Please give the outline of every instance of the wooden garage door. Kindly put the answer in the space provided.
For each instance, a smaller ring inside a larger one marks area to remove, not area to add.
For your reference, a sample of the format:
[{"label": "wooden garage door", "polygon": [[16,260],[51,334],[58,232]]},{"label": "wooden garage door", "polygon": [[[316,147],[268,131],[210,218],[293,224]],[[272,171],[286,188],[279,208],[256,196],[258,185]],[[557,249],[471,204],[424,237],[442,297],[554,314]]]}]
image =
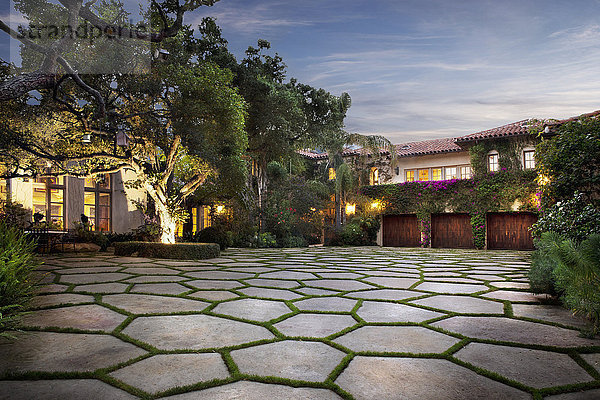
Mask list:
[{"label": "wooden garage door", "polygon": [[448,214],[432,214],[431,229],[431,246],[438,248],[474,248],[470,216],[467,214]]},{"label": "wooden garage door", "polygon": [[387,215],[383,217],[383,246],[400,247],[416,247],[420,246],[420,232],[416,215]]},{"label": "wooden garage door", "polygon": [[533,241],[529,228],[537,221],[537,216],[532,213],[524,213],[488,213],[487,220],[487,249],[494,249],[530,250],[534,248]]}]

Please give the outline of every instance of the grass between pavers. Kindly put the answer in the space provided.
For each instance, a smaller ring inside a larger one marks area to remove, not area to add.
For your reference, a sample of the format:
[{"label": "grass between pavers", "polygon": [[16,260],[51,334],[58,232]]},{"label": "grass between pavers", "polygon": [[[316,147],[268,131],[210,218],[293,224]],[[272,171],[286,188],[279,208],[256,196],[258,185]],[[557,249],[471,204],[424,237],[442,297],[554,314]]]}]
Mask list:
[{"label": "grass between pavers", "polygon": [[[409,303],[407,301],[419,298],[424,298],[433,296],[437,294],[433,292],[422,292],[421,296],[399,300],[371,299],[365,299],[368,301],[378,301],[394,303],[405,304],[415,307],[445,313],[443,316],[419,323],[367,323],[358,316],[357,311],[364,300],[360,298],[352,311],[343,313],[323,311],[310,311],[310,313],[335,314],[349,314],[353,316],[358,323],[326,338],[322,338],[300,337],[300,338],[284,336],[275,329],[269,329],[269,326],[280,321],[301,313],[293,303],[303,299],[319,297],[334,297],[349,298],[354,291],[339,292],[337,295],[326,295],[320,296],[310,295],[306,295],[296,292],[303,298],[282,301],[288,305],[293,311],[283,315],[273,320],[262,323],[220,314],[214,314],[221,318],[227,318],[255,325],[262,325],[271,331],[276,337],[275,339],[244,344],[239,346],[234,346],[225,350],[221,349],[184,350],[168,351],[163,351],[149,347],[142,346],[141,342],[137,343],[134,339],[128,337],[119,332],[129,323],[139,316],[130,315],[126,321],[112,333],[121,339],[137,345],[150,351],[145,355],[141,359],[157,354],[164,354],[188,352],[196,352],[219,351],[223,354],[229,354],[228,351],[240,348],[244,348],[288,339],[295,340],[307,340],[325,343],[339,350],[346,352],[347,356],[342,361],[334,370],[328,379],[333,382],[345,368],[356,354],[363,355],[398,356],[428,358],[440,358],[449,359],[454,362],[450,356],[471,342],[477,342],[507,345],[514,347],[536,348],[546,350],[563,352],[575,355],[571,357],[578,357],[576,351],[589,352],[599,350],[595,347],[587,348],[566,349],[544,346],[535,346],[484,340],[471,339],[452,332],[446,332],[442,329],[428,325],[429,323],[459,315],[488,316],[497,316],[500,314],[472,314],[450,313],[446,310],[442,310],[430,307]],[[379,353],[375,352],[355,353],[348,349],[332,341],[334,339],[354,330],[367,325],[380,326],[421,326],[431,330],[440,332],[463,340],[441,354],[425,354],[399,353]],[[216,302],[212,302],[211,306],[201,312],[190,312],[193,314],[206,314],[211,315],[211,310],[219,304],[226,301],[233,301],[235,299]],[[95,296],[96,303],[127,315],[128,313],[115,307],[113,308],[108,305],[101,302],[101,297]],[[272,378],[278,381],[291,386],[295,384],[301,384],[305,386],[306,382],[298,381],[287,381],[281,378]],[[510,306],[511,302],[491,299],[485,299],[489,301],[497,301],[505,304],[505,314],[508,314],[506,304]],[[362,274],[362,268],[360,272],[346,267],[339,270],[341,271]],[[170,297],[178,297],[185,298],[191,292],[185,292],[179,295],[163,295]],[[372,290],[377,288],[394,289],[370,283],[367,283],[374,288],[364,290]],[[219,383],[203,383],[199,384],[198,388],[208,387],[213,384],[220,384]],[[477,294],[489,292],[487,290],[471,294],[462,294],[469,296],[478,297]],[[225,270],[228,268],[240,268],[236,267],[221,266],[216,268],[220,270]],[[155,314],[158,315],[180,315],[185,313],[167,313],[165,314]],[[582,367],[587,364],[580,356],[578,362],[582,364]],[[289,270],[283,265],[276,268],[279,270]],[[191,387],[183,387],[183,391],[195,390]],[[529,390],[535,397],[539,397],[538,392]],[[247,376],[246,379],[250,378],[255,379],[266,379],[263,377],[253,377]],[[426,278],[419,281],[436,281],[432,278]],[[244,298],[255,298],[250,296],[243,295],[236,300]],[[480,374],[486,376],[490,372],[484,370]],[[190,288],[190,291],[197,292],[198,288]],[[140,360],[130,361],[126,363],[129,365]],[[302,285],[293,289],[298,289],[305,286],[301,280]],[[365,278],[359,278],[350,280],[360,281]],[[316,267],[310,264],[304,264],[312,268]],[[298,265],[303,264],[296,260],[294,262]],[[179,275],[185,275],[186,271],[182,271]],[[134,276],[144,276],[144,274],[131,275]],[[340,280],[339,278],[324,278],[327,279],[335,279]],[[302,268],[298,268],[298,271],[303,272]],[[259,277],[259,272],[253,277]],[[276,260],[270,264],[277,264]],[[277,301],[281,301],[281,299],[271,299]],[[419,276],[424,277],[421,271]],[[240,284],[244,280],[238,280]],[[228,290],[232,293],[236,290]],[[493,372],[489,377],[493,378]],[[341,396],[347,399],[351,397]],[[328,287],[323,289],[331,290]],[[386,268],[382,265],[380,268]],[[419,271],[423,269],[418,267]],[[588,365],[587,369],[592,367]],[[118,365],[117,369],[122,367]],[[335,387],[329,389],[335,390]],[[232,364],[234,360],[230,360]],[[223,356],[224,360],[227,357]],[[421,263],[426,262],[422,260]],[[559,324],[556,325],[564,327]],[[573,386],[576,388],[580,386]],[[547,321],[541,321],[542,323]],[[127,391],[131,392],[131,389]]]}]

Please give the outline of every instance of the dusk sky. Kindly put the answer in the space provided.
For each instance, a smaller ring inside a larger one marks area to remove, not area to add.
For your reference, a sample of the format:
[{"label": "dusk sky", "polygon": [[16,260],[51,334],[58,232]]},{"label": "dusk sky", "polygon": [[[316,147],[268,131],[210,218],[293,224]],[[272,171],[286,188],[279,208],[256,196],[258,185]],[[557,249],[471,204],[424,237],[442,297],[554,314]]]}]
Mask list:
[{"label": "dusk sky", "polygon": [[288,76],[337,94],[348,92],[353,100],[346,122],[348,131],[366,134],[383,134],[397,144],[407,141],[463,135],[528,118],[568,117],[600,109],[600,0],[538,1],[367,0],[328,1],[318,0],[222,0],[212,7],[205,7],[187,16],[186,23],[195,26],[204,15],[216,17],[231,50],[238,58],[242,58],[245,49],[259,38],[268,40],[288,65]]}]

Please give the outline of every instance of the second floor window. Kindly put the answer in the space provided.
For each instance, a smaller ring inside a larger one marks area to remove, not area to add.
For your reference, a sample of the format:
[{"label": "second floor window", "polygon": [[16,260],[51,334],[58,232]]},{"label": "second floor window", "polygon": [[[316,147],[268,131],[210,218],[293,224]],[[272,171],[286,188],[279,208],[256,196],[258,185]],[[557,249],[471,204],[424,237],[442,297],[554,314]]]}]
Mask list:
[{"label": "second floor window", "polygon": [[413,170],[407,170],[406,173],[406,181],[409,182],[415,181],[415,171]]},{"label": "second floor window", "polygon": [[498,154],[489,154],[488,157],[488,168],[489,172],[495,172],[499,170],[499,161]]},{"label": "second floor window", "polygon": [[442,180],[442,169],[440,168],[432,168],[432,180],[435,181]]},{"label": "second floor window", "polygon": [[471,177],[471,167],[469,166],[461,166],[460,169],[460,178],[463,179],[470,179]]},{"label": "second floor window", "polygon": [[445,179],[449,180],[452,179],[457,179],[457,168],[455,167],[446,167],[445,170]]},{"label": "second floor window", "polygon": [[379,173],[378,168],[374,167],[372,167],[370,171],[370,185],[378,185],[379,183]]},{"label": "second floor window", "polygon": [[523,155],[524,165],[524,169],[534,169],[535,167],[535,162],[534,153],[533,149],[528,151],[524,151]]},{"label": "second floor window", "polygon": [[419,169],[418,172],[418,180],[421,181],[428,181],[429,179],[429,169]]}]

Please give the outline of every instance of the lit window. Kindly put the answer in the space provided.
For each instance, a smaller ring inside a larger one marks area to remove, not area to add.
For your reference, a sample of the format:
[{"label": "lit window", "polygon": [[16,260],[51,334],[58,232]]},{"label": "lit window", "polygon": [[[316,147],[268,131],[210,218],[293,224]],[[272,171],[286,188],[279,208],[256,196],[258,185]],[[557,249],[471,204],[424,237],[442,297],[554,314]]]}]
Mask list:
[{"label": "lit window", "polygon": [[84,213],[88,218],[90,224],[94,230],[108,232],[111,228],[111,182],[110,175],[106,174],[96,178],[92,177],[85,178],[84,205]]},{"label": "lit window", "polygon": [[202,229],[209,227],[210,225],[211,227],[211,218],[210,213],[211,207],[209,206],[203,206],[203,210]]},{"label": "lit window", "polygon": [[529,150],[531,151],[524,151],[523,156],[524,154],[524,169],[534,169],[535,167],[534,150]]},{"label": "lit window", "polygon": [[2,179],[0,179],[0,202],[5,201],[7,200],[8,196],[8,189],[6,180]]},{"label": "lit window", "polygon": [[336,178],[336,172],[334,168],[329,168],[328,171],[328,179],[331,180],[335,180]]},{"label": "lit window", "polygon": [[406,173],[406,181],[409,182],[415,181],[415,171],[413,170],[407,170]]},{"label": "lit window", "polygon": [[251,175],[254,176],[258,176],[258,163],[254,160],[252,160],[251,165]]},{"label": "lit window", "polygon": [[460,178],[463,179],[470,179],[471,177],[471,167],[469,166],[461,166],[460,169]]},{"label": "lit window", "polygon": [[33,214],[38,213],[43,215],[42,221],[53,223],[53,228],[64,229],[64,178],[62,177],[38,178],[34,180],[33,187],[32,200],[33,210]]},{"label": "lit window", "polygon": [[490,172],[495,172],[499,170],[499,163],[498,154],[492,154],[488,155],[488,168]]},{"label": "lit window", "polygon": [[442,169],[440,168],[433,168],[432,171],[432,179],[433,181],[437,181],[442,179]]},{"label": "lit window", "polygon": [[452,179],[457,179],[457,168],[455,167],[446,167],[445,170],[445,179],[449,180]]},{"label": "lit window", "polygon": [[376,167],[372,167],[370,171],[370,185],[378,185],[379,183],[379,173],[377,168]]},{"label": "lit window", "polygon": [[419,169],[418,172],[418,180],[421,181],[428,181],[429,179],[429,169]]},{"label": "lit window", "polygon": [[181,237],[183,236],[183,224],[180,222],[178,222],[176,226],[176,236]]},{"label": "lit window", "polygon": [[196,208],[192,208],[192,232],[194,233],[198,231],[198,209]]}]

